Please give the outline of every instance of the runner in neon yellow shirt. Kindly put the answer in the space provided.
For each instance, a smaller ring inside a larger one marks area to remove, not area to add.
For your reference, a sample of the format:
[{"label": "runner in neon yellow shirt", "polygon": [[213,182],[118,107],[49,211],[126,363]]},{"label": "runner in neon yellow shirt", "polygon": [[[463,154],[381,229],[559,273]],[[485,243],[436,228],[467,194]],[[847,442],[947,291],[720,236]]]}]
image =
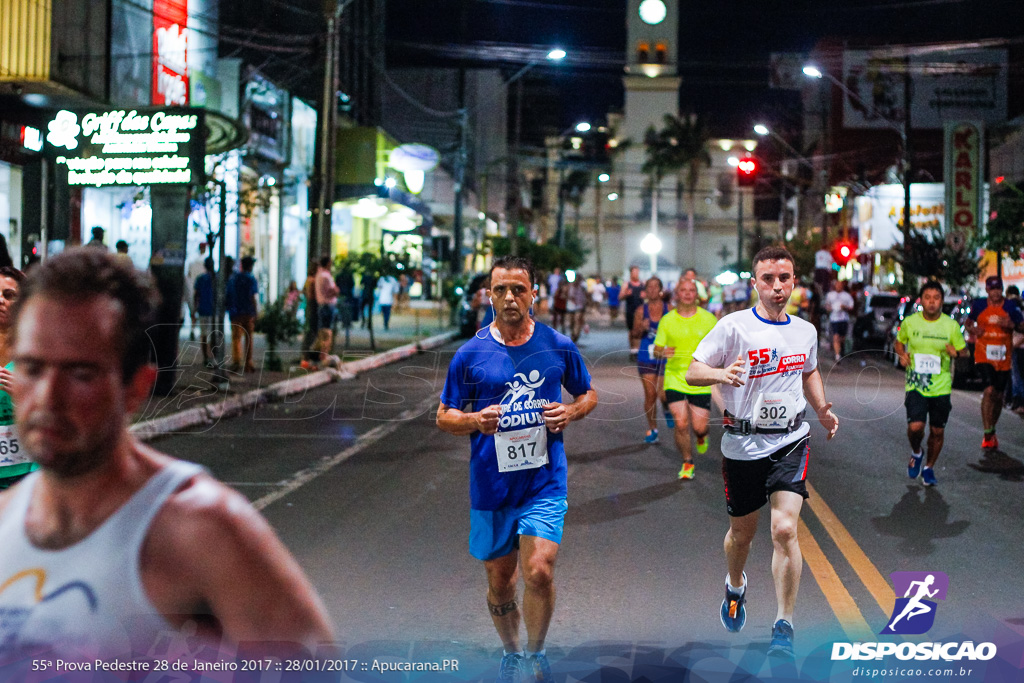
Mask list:
[{"label": "runner in neon yellow shirt", "polygon": [[654,343],[656,357],[667,359],[664,381],[664,400],[672,414],[675,422],[674,435],[676,445],[683,459],[683,465],[678,475],[679,479],[693,479],[694,467],[691,443],[691,430],[696,437],[697,453],[705,453],[707,448],[708,421],[711,402],[712,386],[690,386],[684,378],[698,344],[716,324],[717,320],[714,315],[697,305],[699,295],[695,280],[681,279],[675,288],[676,308],[661,318]]},{"label": "runner in neon yellow shirt", "polygon": [[0,267],[0,363],[2,367],[0,371],[0,490],[7,488],[38,467],[20,446],[14,429],[15,419],[13,402],[10,394],[13,366],[9,337],[11,321],[11,309],[18,295],[20,284],[24,277],[22,272],[10,266]]},{"label": "runner in neon yellow shirt", "polygon": [[[951,410],[952,377],[950,369],[953,356],[966,355],[966,344],[958,324],[949,316],[941,313],[944,291],[939,282],[929,281],[923,285],[920,294],[922,310],[907,317],[900,326],[894,348],[900,362],[906,369],[906,391],[905,406],[907,414],[908,434],[912,452],[908,466],[908,476],[915,481],[920,475],[925,486],[934,486],[937,482],[933,469],[944,442],[944,428]],[[922,467],[922,446],[926,419],[930,424],[927,459]]]}]

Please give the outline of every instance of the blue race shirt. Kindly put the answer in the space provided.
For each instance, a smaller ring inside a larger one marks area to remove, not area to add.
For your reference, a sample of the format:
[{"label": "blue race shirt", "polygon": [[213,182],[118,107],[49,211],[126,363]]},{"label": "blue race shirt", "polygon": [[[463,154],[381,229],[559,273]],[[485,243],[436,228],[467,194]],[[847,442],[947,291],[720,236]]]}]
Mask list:
[{"label": "blue race shirt", "polygon": [[[449,367],[441,401],[445,406],[467,412],[478,411],[490,405],[501,404],[503,413],[498,431],[511,431],[543,423],[542,404],[562,401],[562,386],[575,398],[590,390],[591,377],[577,348],[569,338],[538,322],[530,339],[524,345],[508,347],[495,340],[485,328],[457,351]],[[549,463],[539,468],[499,473],[493,436],[476,431],[471,434],[470,488],[471,508],[477,510],[492,510],[520,506],[533,500],[566,496],[567,465],[562,433],[547,432]]]}]

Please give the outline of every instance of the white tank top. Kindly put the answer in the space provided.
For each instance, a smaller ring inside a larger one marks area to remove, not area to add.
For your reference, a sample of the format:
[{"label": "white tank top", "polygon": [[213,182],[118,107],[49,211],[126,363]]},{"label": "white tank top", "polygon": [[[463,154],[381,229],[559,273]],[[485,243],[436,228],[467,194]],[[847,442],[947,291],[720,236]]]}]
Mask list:
[{"label": "white tank top", "polygon": [[176,632],[147,598],[140,576],[140,551],[154,517],[171,494],[189,479],[204,470],[197,464],[174,460],[151,477],[144,486],[87,537],[63,550],[44,550],[31,544],[25,532],[26,514],[39,473],[30,474],[18,487],[0,523],[0,653],[39,647],[52,648],[56,654],[82,658],[145,655],[161,636]]}]

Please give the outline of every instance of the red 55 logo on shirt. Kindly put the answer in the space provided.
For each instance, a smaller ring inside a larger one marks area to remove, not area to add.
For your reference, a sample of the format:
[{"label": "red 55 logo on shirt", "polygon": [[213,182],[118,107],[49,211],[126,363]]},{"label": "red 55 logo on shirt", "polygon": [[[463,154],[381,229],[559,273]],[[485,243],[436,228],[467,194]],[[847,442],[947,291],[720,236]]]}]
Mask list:
[{"label": "red 55 logo on shirt", "polygon": [[748,358],[752,367],[761,364],[766,364],[771,362],[773,356],[777,358],[777,355],[773,353],[773,350],[769,348],[763,348],[761,349],[748,351]]}]

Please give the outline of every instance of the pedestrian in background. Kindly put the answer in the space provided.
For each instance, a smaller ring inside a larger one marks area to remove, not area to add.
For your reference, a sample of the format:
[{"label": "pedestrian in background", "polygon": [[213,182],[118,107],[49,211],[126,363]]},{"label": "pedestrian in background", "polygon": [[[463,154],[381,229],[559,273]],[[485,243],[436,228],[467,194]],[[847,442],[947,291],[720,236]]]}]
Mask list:
[{"label": "pedestrian in background", "polygon": [[183,301],[186,306],[190,325],[189,339],[194,341],[195,337],[195,328],[198,322],[198,313],[194,306],[194,284],[197,278],[205,272],[205,268],[204,264],[206,257],[207,242],[202,242],[199,246],[197,255],[190,261],[186,267],[185,276],[185,289]]},{"label": "pedestrian in background", "polygon": [[316,261],[309,261],[307,268],[307,277],[304,282],[303,289],[303,297],[305,301],[305,322],[306,326],[302,343],[300,365],[304,369],[310,370],[318,360],[318,353],[315,348],[319,332],[318,305],[316,299],[315,283],[318,266]]},{"label": "pedestrian in background", "polygon": [[623,289],[621,296],[625,301],[625,318],[630,347],[629,348],[631,356],[635,357],[638,352],[639,337],[635,336],[633,332],[636,310],[643,304],[645,283],[640,280],[639,267],[631,266],[629,272],[629,280]]},{"label": "pedestrian in background", "polygon": [[398,295],[400,286],[397,279],[392,274],[385,274],[378,280],[376,288],[377,301],[381,311],[384,326],[384,330],[388,330],[391,316],[392,309]]},{"label": "pedestrian in background", "polygon": [[[1018,414],[1024,414],[1024,363],[1024,333],[1014,331],[1012,337],[1011,376],[1011,381],[1006,402],[1009,409]],[[1019,309],[1024,310],[1019,289],[1016,285],[1011,285],[1006,288],[1005,295],[1006,299],[1016,304]]]},{"label": "pedestrian in background", "polygon": [[210,368],[215,367],[215,362],[210,343],[210,337],[213,325],[215,293],[214,288],[214,261],[212,257],[208,257],[203,262],[204,272],[197,276],[192,286],[193,298],[190,309],[196,313],[196,323],[198,327],[201,347],[205,367]]},{"label": "pedestrian in background", "polygon": [[560,332],[564,334],[566,330],[566,318],[568,314],[569,290],[569,284],[566,280],[561,280],[558,285],[553,297],[552,312],[552,327]]},{"label": "pedestrian in background", "polygon": [[232,275],[228,282],[229,298],[234,309],[230,319],[232,328],[232,365],[234,370],[252,373],[256,371],[253,356],[253,339],[258,308],[258,284],[252,272],[256,260],[251,256],[246,256],[241,259],[241,271]]},{"label": "pedestrian in background", "polygon": [[13,309],[18,298],[20,287],[26,276],[12,266],[0,266],[0,442],[4,447],[3,453],[0,457],[0,491],[12,486],[38,467],[29,457],[27,452],[22,448],[16,448],[18,436],[14,429],[15,421],[14,403],[11,396],[14,367],[13,356],[13,339],[11,333],[13,325]]},{"label": "pedestrian in background", "polygon": [[372,324],[371,318],[375,302],[375,294],[377,282],[377,274],[371,271],[367,271],[362,274],[361,283],[360,312],[362,319],[361,325],[365,328]]},{"label": "pedestrian in background", "polygon": [[618,316],[620,307],[620,297],[621,287],[618,276],[614,276],[606,287],[606,292],[608,304],[610,322],[612,325]]},{"label": "pedestrian in background", "polygon": [[571,284],[569,288],[567,306],[567,315],[569,319],[570,335],[573,342],[577,342],[583,331],[586,321],[585,317],[588,298],[587,291],[582,280],[578,277]]},{"label": "pedestrian in background", "polygon": [[5,267],[15,267],[8,246],[6,238],[0,233],[0,268]]},{"label": "pedestrian in background", "polygon": [[85,246],[96,247],[106,250],[107,248],[104,241],[105,230],[99,226],[95,226],[91,230],[92,239]]},{"label": "pedestrian in background", "polygon": [[315,347],[320,352],[318,359],[321,363],[326,362],[331,352],[333,345],[333,327],[339,291],[330,271],[330,256],[322,256],[319,262],[314,287],[318,313],[317,320],[317,341]]},{"label": "pedestrian in background", "polygon": [[829,324],[835,363],[839,362],[842,356],[844,342],[849,330],[850,313],[854,310],[855,303],[853,298],[845,289],[845,283],[837,279],[834,283],[834,289],[828,295],[826,299],[826,307],[829,312]]}]

